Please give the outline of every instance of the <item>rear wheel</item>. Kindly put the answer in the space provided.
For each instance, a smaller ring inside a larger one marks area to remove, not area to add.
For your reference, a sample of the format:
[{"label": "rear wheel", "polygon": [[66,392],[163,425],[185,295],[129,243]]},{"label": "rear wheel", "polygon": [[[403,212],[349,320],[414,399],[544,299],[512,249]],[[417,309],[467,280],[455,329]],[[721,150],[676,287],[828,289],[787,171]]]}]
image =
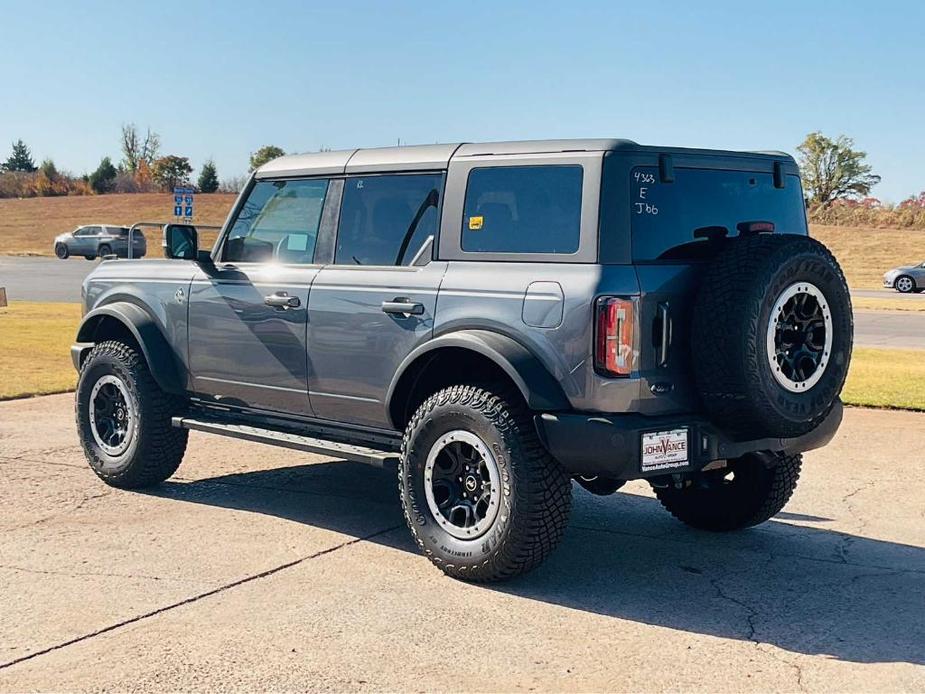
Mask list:
[{"label": "rear wheel", "polygon": [[66,244],[62,243],[55,244],[55,253],[56,257],[63,260],[69,258],[69,250]]},{"label": "rear wheel", "polygon": [[539,442],[531,416],[516,392],[496,394],[475,386],[461,385],[443,389],[426,400],[415,413],[405,431],[399,474],[399,487],[406,521],[419,547],[432,562],[450,576],[475,581],[500,581],[528,571],[544,560],[562,538],[571,505],[570,478]]},{"label": "rear wheel", "polygon": [[664,507],[679,520],[695,528],[713,531],[730,531],[757,525],[776,515],[788,502],[797,484],[802,462],[801,455],[772,454],[767,460],[753,454],[730,461],[727,467],[694,474],[684,480],[679,487],[674,484],[655,488],[656,495]]},{"label": "rear wheel", "polygon": [[897,278],[894,282],[894,288],[901,293],[913,293],[916,289],[916,285],[914,279],[906,275],[904,275]]},{"label": "rear wheel", "polygon": [[98,249],[98,254],[101,258],[106,256],[112,254],[112,251],[110,246],[106,244],[102,244]]},{"label": "rear wheel", "polygon": [[125,489],[145,488],[169,478],[178,468],[186,449],[188,430],[172,428],[171,417],[182,411],[183,403],[181,399],[163,392],[154,380],[142,355],[131,346],[117,341],[108,341],[96,345],[89,354],[81,370],[76,397],[76,417],[79,436],[87,459],[94,472],[108,485]]}]

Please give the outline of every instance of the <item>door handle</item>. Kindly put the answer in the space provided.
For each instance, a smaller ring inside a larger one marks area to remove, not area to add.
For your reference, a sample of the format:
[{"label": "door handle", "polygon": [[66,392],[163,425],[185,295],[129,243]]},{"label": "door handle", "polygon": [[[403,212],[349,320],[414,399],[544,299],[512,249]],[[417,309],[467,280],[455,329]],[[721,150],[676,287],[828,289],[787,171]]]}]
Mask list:
[{"label": "door handle", "polygon": [[301,303],[299,298],[294,296],[290,296],[286,291],[280,291],[265,297],[264,302],[266,305],[282,309],[286,309],[299,307]]},{"label": "door handle", "polygon": [[386,313],[390,314],[413,315],[422,315],[424,312],[424,306],[422,303],[414,302],[406,298],[397,298],[391,301],[383,301],[381,305],[381,310]]}]

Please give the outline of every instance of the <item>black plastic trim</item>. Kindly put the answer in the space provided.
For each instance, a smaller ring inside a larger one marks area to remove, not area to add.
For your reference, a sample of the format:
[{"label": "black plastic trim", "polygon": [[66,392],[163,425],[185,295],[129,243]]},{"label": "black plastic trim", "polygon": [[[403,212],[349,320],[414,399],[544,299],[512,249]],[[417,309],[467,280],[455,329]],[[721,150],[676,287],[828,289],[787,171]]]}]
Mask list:
[{"label": "black plastic trim", "polygon": [[[820,448],[832,440],[842,420],[843,408],[841,401],[837,400],[828,416],[811,433],[795,438],[766,438],[750,440],[737,440],[702,417],[690,415],[651,417],[636,414],[614,415],[597,415],[573,413],[543,413],[535,416],[536,426],[542,443],[570,474],[598,475],[627,480],[661,476],[670,473],[695,472],[714,460],[733,459],[753,452],[773,452],[798,453]],[[683,427],[689,427],[689,465],[680,467],[642,472],[640,462],[641,437],[643,433],[663,431]]]}]

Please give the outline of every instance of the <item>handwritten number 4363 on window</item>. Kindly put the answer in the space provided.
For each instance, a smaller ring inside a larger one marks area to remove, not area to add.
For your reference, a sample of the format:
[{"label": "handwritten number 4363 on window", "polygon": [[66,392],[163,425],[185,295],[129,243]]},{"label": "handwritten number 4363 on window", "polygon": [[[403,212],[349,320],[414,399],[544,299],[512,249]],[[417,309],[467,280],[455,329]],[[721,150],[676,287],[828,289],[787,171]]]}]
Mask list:
[{"label": "handwritten number 4363 on window", "polygon": [[633,174],[635,180],[640,183],[648,184],[655,183],[655,174],[637,171]]}]

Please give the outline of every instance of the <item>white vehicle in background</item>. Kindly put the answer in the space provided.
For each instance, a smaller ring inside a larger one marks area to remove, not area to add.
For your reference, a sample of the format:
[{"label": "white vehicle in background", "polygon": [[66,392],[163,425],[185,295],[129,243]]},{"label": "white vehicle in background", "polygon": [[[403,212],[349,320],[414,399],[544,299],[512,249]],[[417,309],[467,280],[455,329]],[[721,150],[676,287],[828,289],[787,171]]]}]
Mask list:
[{"label": "white vehicle in background", "polygon": [[906,293],[921,292],[925,291],[925,261],[917,265],[904,266],[893,269],[884,274],[883,281],[883,286],[887,288],[893,288],[902,293]]},{"label": "white vehicle in background", "polygon": [[[54,243],[55,256],[63,260],[71,256],[82,256],[89,260],[114,255],[121,257],[128,257],[129,227],[118,225],[81,225],[71,232],[56,236]],[[132,236],[132,258],[142,258],[147,252],[146,240],[142,232],[136,229]]]}]

